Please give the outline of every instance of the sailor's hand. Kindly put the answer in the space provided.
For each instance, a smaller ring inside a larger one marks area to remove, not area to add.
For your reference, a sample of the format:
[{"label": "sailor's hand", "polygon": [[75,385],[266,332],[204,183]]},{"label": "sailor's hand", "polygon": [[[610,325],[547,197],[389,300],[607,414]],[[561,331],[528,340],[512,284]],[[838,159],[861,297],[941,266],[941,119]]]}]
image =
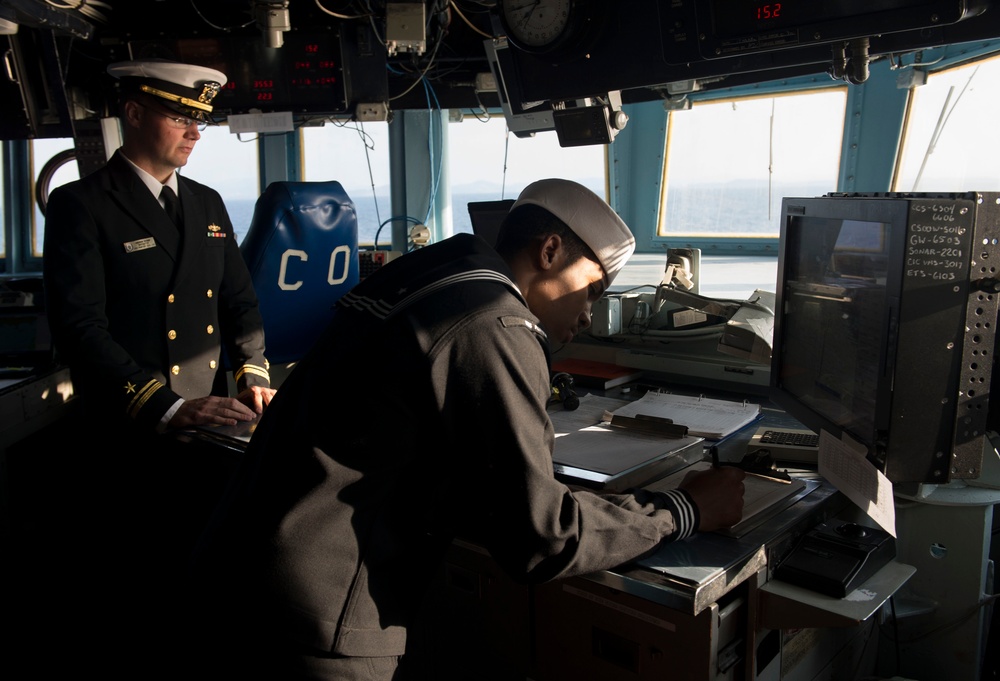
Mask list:
[{"label": "sailor's hand", "polygon": [[276,389],[254,386],[246,389],[237,395],[236,399],[250,408],[257,414],[261,414],[276,392]]},{"label": "sailor's hand", "polygon": [[699,510],[700,520],[698,531],[710,531],[732,526],[742,518],[745,471],[735,466],[723,466],[689,474],[679,486],[691,495]]},{"label": "sailor's hand", "polygon": [[202,425],[235,425],[239,422],[251,421],[257,417],[257,413],[237,398],[212,396],[197,398],[185,400],[181,406],[168,423],[168,427],[175,429],[182,429]]}]

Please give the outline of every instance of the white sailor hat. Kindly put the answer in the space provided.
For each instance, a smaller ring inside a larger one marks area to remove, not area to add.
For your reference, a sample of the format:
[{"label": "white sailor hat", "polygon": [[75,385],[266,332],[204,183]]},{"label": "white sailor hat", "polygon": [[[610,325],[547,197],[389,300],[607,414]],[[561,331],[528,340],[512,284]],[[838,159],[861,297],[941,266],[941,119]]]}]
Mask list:
[{"label": "white sailor hat", "polygon": [[227,81],[225,74],[212,68],[163,60],[146,60],[113,63],[107,68],[108,73],[120,81],[122,93],[127,94],[141,92],[157,98],[168,109],[184,116],[198,120],[211,121],[212,101]]},{"label": "white sailor hat", "polygon": [[520,205],[529,204],[540,206],[562,221],[591,248],[605,271],[605,287],[609,286],[635,250],[635,239],[626,224],[606,202],[589,189],[578,183],[564,179],[553,178],[536,181],[530,184],[522,191],[512,207],[512,211]]}]

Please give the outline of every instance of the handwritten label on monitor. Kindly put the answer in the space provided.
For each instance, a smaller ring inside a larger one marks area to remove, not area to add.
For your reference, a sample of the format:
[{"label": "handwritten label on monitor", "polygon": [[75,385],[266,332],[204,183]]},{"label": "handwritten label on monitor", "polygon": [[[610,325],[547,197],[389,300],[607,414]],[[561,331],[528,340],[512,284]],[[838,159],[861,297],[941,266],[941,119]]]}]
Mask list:
[{"label": "handwritten label on monitor", "polygon": [[909,233],[905,266],[906,278],[925,279],[930,283],[936,283],[961,280],[968,267],[970,230],[970,208],[957,201],[913,201],[911,207]]}]

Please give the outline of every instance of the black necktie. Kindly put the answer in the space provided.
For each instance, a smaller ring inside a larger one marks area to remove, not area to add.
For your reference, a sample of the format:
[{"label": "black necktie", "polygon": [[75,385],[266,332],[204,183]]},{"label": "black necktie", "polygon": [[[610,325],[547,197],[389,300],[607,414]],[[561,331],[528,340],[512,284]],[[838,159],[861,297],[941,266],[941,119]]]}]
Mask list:
[{"label": "black necktie", "polygon": [[183,217],[178,198],[172,189],[168,186],[164,185],[161,190],[161,196],[164,202],[164,206],[167,214],[179,230],[183,225]]}]

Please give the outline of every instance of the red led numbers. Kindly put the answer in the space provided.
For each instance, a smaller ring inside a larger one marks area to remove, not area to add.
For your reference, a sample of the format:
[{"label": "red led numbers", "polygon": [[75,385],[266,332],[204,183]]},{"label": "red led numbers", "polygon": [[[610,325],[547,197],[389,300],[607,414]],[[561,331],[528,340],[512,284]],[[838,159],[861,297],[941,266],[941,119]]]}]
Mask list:
[{"label": "red led numbers", "polygon": [[756,9],[756,16],[757,20],[763,20],[776,19],[781,16],[782,4],[780,3],[769,3],[771,4],[759,5]]}]

